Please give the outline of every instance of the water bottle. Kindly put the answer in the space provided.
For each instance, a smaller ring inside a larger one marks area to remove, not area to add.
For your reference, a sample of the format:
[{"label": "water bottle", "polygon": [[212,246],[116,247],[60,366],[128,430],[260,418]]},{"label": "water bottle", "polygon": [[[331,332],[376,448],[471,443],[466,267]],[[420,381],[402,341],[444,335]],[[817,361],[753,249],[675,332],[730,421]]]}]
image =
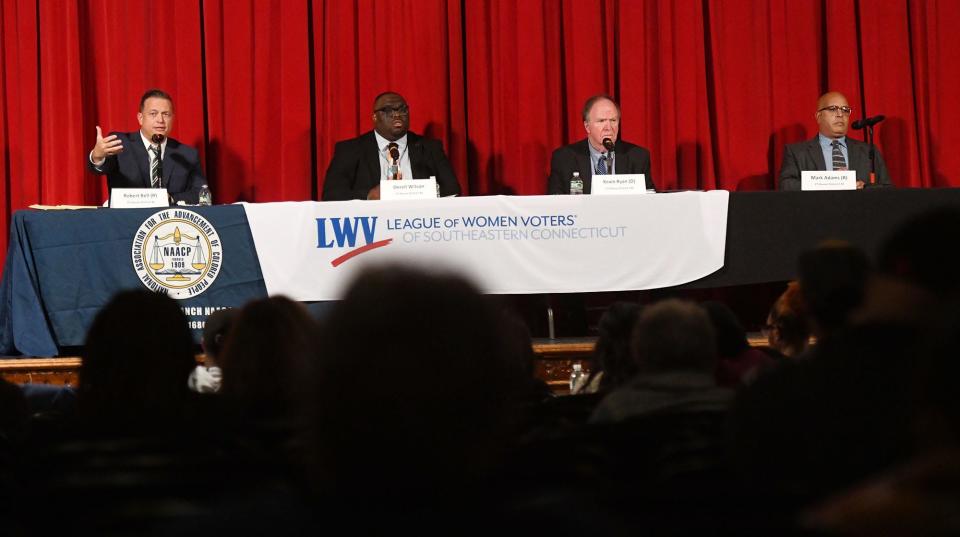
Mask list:
[{"label": "water bottle", "polygon": [[203,206],[210,206],[212,203],[212,195],[210,190],[207,184],[203,184],[199,192],[198,197],[198,205]]},{"label": "water bottle", "polygon": [[582,366],[583,365],[579,362],[573,364],[569,382],[570,390],[571,394],[575,393],[575,389],[578,388],[583,376]]},{"label": "water bottle", "polygon": [[583,181],[580,177],[579,172],[575,171],[572,176],[570,183],[570,195],[579,195],[583,194]]}]

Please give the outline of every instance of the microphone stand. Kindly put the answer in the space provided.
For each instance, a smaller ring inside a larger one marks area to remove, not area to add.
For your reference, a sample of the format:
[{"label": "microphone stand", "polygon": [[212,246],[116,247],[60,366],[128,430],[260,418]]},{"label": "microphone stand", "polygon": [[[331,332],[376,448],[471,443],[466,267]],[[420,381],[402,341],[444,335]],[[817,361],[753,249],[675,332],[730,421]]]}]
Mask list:
[{"label": "microphone stand", "polygon": [[876,159],[874,141],[874,126],[871,124],[866,127],[865,132],[865,137],[868,144],[870,163],[869,184],[873,186],[876,182],[875,172],[876,168],[875,159]]}]

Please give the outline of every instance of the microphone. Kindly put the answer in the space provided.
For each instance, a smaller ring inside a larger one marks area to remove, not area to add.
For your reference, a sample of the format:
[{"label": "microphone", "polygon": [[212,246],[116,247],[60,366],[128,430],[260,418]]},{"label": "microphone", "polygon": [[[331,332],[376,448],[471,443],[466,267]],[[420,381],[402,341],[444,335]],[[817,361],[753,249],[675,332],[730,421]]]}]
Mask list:
[{"label": "microphone", "polygon": [[151,140],[153,143],[158,144],[162,144],[166,137],[162,134],[157,133],[152,135]]},{"label": "microphone", "polygon": [[391,142],[388,146],[388,150],[393,163],[389,164],[387,175],[389,180],[394,180],[399,179],[399,160],[400,156],[398,146],[395,142]]},{"label": "microphone", "polygon": [[875,116],[861,119],[857,120],[852,123],[852,128],[859,130],[868,127],[872,126],[884,120],[886,116],[882,115],[877,115]]},{"label": "microphone", "polygon": [[602,145],[608,150],[606,151],[613,152],[614,150],[614,142],[609,138],[604,138],[602,141]]}]

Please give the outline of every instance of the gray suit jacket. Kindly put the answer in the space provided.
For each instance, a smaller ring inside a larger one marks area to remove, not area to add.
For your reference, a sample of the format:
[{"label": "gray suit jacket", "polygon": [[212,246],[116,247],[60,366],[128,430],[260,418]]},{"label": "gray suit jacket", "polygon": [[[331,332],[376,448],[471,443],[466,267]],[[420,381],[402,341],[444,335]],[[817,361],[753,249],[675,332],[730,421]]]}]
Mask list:
[{"label": "gray suit jacket", "polygon": [[[801,190],[801,171],[825,171],[826,167],[822,149],[819,142],[819,137],[815,136],[812,140],[786,145],[779,177],[779,190]],[[875,148],[876,166],[876,184],[871,185],[869,181],[870,166],[869,147],[866,143],[846,137],[848,157],[848,169],[856,171],[857,180],[865,182],[865,188],[880,186],[891,186],[890,178],[883,158],[879,150]]]}]

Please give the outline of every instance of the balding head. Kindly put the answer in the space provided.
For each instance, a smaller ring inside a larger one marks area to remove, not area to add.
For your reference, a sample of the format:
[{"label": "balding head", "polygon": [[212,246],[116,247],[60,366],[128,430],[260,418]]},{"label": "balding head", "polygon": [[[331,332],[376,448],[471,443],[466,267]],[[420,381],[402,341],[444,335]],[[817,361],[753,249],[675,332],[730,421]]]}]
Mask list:
[{"label": "balding head", "polygon": [[819,132],[828,138],[839,138],[845,136],[848,130],[851,113],[850,107],[846,97],[841,93],[832,91],[824,94],[817,100],[816,112],[815,116],[819,127]]}]

